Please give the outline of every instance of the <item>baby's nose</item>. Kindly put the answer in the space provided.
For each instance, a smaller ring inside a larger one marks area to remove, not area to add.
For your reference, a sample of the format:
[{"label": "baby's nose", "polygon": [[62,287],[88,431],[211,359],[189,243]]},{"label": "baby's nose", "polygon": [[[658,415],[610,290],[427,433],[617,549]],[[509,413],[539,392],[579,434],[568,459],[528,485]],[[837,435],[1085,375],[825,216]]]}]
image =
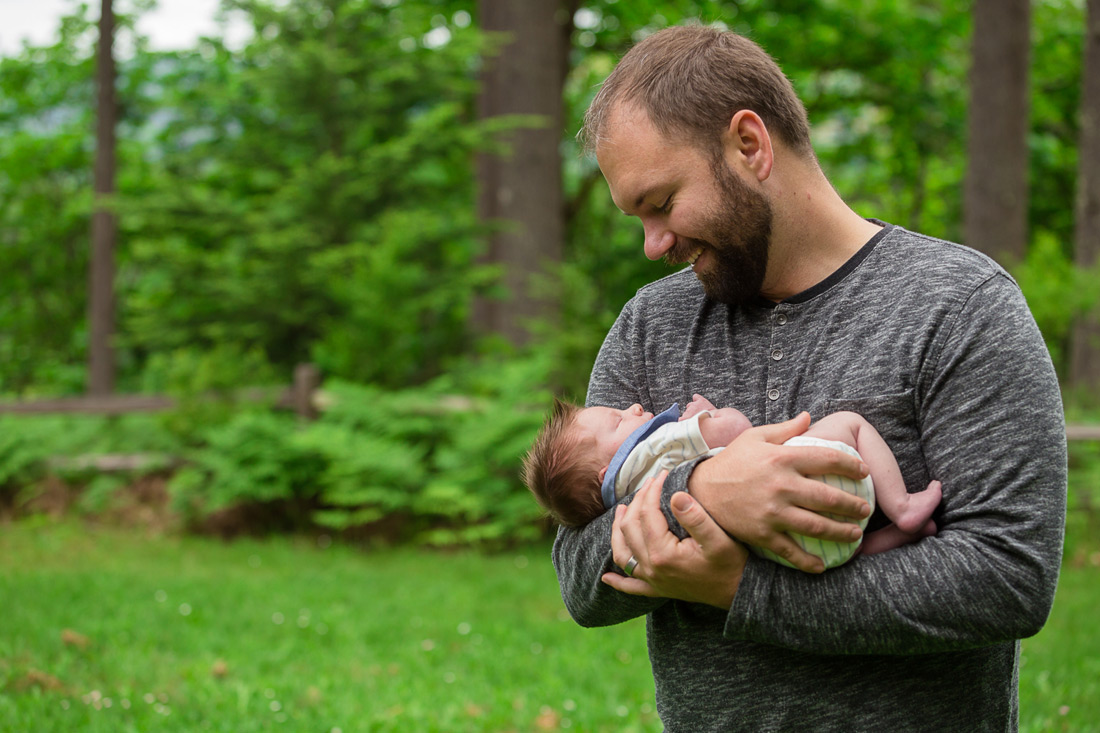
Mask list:
[{"label": "baby's nose", "polygon": [[642,407],[639,403],[634,403],[629,409],[630,412],[635,415],[641,415],[645,413]]}]

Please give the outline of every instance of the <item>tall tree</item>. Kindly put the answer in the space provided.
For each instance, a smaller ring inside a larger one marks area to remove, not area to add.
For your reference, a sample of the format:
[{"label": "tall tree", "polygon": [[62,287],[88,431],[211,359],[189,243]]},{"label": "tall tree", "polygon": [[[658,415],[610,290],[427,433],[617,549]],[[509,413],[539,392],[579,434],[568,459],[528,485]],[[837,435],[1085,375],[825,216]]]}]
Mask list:
[{"label": "tall tree", "polygon": [[[1083,268],[1093,268],[1100,262],[1100,0],[1088,0],[1083,69],[1075,232],[1075,264]],[[1091,311],[1075,323],[1072,335],[1069,373],[1070,385],[1080,391],[1096,395],[1100,394],[1100,315],[1094,306]]]},{"label": "tall tree", "polygon": [[89,333],[88,366],[88,391],[92,394],[109,394],[114,390],[115,360],[111,342],[114,330],[114,252],[117,235],[117,222],[107,200],[115,189],[115,130],[117,113],[115,97],[115,64],[113,54],[114,20],[112,0],[102,0],[97,51],[97,100],[96,151],[94,169],[94,188],[95,206],[92,216],[92,250],[89,272],[89,298],[88,311]]},{"label": "tall tree", "polygon": [[480,302],[474,317],[479,330],[498,333],[514,344],[522,344],[527,338],[525,323],[535,317],[555,317],[556,306],[550,298],[536,294],[531,278],[544,271],[545,264],[560,262],[564,236],[564,220],[560,147],[563,128],[563,89],[573,12],[578,4],[575,0],[479,0],[480,28],[498,36],[498,53],[484,60],[478,113],[481,120],[506,115],[537,115],[541,122],[508,133],[504,140],[507,149],[501,153],[485,153],[478,157],[479,216],[494,227],[488,243],[487,260],[500,266],[507,295],[501,300]]},{"label": "tall tree", "polygon": [[250,18],[256,32],[239,52],[213,38],[160,64],[153,88],[164,93],[157,105],[173,114],[156,127],[149,181],[119,196],[129,262],[124,278],[122,332],[136,353],[156,356],[149,372],[172,371],[186,352],[197,359],[212,357],[216,370],[228,371],[243,351],[258,351],[283,373],[309,359],[328,376],[404,387],[436,376],[469,347],[469,311],[474,291],[488,280],[471,262],[480,243],[474,204],[473,151],[490,136],[472,121],[477,84],[470,71],[481,44],[469,13],[442,14],[445,3],[387,3],[376,0],[234,0],[233,6]]},{"label": "tall tree", "polygon": [[1027,135],[1029,116],[1029,62],[1030,0],[975,0],[970,81],[968,160],[964,199],[964,242],[1003,262],[1018,262],[1026,253],[1027,236],[1028,160]]}]

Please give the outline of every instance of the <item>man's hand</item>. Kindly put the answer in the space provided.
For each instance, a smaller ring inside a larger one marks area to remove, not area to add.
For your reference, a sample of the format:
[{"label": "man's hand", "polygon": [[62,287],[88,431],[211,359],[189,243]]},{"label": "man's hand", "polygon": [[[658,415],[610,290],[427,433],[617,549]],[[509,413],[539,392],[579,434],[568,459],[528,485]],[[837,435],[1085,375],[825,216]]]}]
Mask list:
[{"label": "man's hand", "polygon": [[863,533],[857,525],[823,516],[820,511],[857,521],[870,513],[870,506],[861,498],[806,476],[834,474],[856,479],[866,477],[868,469],[861,461],[843,452],[822,447],[782,446],[783,442],[805,432],[811,421],[807,412],[788,422],[748,429],[730,443],[724,451],[696,467],[689,481],[689,491],[719,526],[743,542],[771,550],[806,572],[824,572],[824,561],[805,552],[789,537],[788,532],[844,543],[858,539]]},{"label": "man's hand", "polygon": [[602,577],[603,582],[625,593],[654,597],[663,597],[708,604],[728,610],[736,593],[748,554],[746,549],[727,535],[686,492],[676,492],[671,500],[673,514],[690,536],[682,541],[669,530],[667,520],[660,507],[660,498],[667,470],[644,483],[629,506],[618,505],[610,539],[615,563],[624,568],[632,557],[637,561],[630,578],[609,572]]}]

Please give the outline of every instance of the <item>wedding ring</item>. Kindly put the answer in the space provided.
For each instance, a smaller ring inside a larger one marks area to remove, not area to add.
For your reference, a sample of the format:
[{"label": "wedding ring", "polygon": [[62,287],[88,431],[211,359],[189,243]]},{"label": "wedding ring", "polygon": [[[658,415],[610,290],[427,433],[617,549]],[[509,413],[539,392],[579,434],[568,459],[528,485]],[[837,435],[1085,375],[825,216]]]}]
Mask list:
[{"label": "wedding ring", "polygon": [[623,568],[624,573],[629,577],[633,577],[633,573],[636,568],[638,564],[637,559],[633,556],[631,556]]}]

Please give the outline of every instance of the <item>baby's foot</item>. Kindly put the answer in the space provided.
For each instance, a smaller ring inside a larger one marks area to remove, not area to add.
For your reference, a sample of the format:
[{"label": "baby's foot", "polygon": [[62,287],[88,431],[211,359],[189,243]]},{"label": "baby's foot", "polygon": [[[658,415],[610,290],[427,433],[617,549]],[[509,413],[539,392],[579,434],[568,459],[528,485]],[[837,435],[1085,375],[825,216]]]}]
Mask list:
[{"label": "baby's foot", "polygon": [[[905,533],[924,533],[933,513],[942,500],[942,484],[938,481],[931,481],[926,490],[908,495],[906,510],[894,523]],[[933,524],[933,535],[935,532],[935,525]]]}]

